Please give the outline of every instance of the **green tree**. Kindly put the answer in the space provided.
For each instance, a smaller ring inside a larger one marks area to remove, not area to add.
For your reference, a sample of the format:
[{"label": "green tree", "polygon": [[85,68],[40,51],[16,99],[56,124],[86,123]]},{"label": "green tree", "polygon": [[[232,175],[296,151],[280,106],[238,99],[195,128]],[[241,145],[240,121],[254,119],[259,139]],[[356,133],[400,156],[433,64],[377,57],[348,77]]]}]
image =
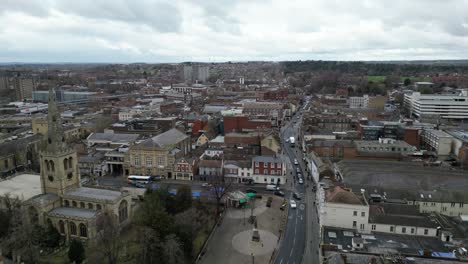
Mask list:
[{"label": "green tree", "polygon": [[407,78],[404,80],[404,86],[409,86],[411,83],[411,79]]},{"label": "green tree", "polygon": [[178,188],[177,193],[175,197],[175,204],[177,213],[182,212],[188,209],[192,206],[192,191],[190,186],[186,185],[183,185]]},{"label": "green tree", "polygon": [[156,232],[152,229],[147,227],[143,227],[140,231],[139,240],[138,242],[140,246],[139,245],[140,250],[136,257],[138,263],[148,264],[157,263],[163,263],[161,257],[163,256],[164,252],[163,246]]},{"label": "green tree", "polygon": [[174,220],[173,216],[169,215],[162,204],[161,200],[157,192],[151,192],[145,195],[145,199],[142,204],[140,212],[138,219],[139,223],[143,226],[148,227],[154,230],[160,238],[165,238],[168,234],[173,233],[174,227]]},{"label": "green tree", "polygon": [[58,247],[60,244],[62,238],[58,230],[50,223],[49,222],[44,230],[44,235],[41,240],[41,245],[46,248],[50,249],[54,249]]},{"label": "green tree", "polygon": [[68,253],[68,257],[71,262],[74,262],[78,264],[82,263],[85,258],[85,251],[82,242],[79,240],[72,240],[69,247]]},{"label": "green tree", "polygon": [[10,215],[5,211],[0,211],[0,239],[1,239],[7,235],[9,230],[10,222]]}]

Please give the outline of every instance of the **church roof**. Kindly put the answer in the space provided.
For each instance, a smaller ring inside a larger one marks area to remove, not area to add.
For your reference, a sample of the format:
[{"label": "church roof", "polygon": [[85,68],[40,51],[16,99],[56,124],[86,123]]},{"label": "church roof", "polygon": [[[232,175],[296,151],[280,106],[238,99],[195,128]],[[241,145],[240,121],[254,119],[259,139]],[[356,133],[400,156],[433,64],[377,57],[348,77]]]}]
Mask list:
[{"label": "church roof", "polygon": [[109,201],[111,202],[119,199],[123,194],[122,192],[118,191],[109,190],[96,188],[83,187],[79,187],[66,192],[64,196],[66,196],[63,198],[71,198],[79,200],[94,200]]},{"label": "church roof", "polygon": [[149,139],[148,139],[141,143],[141,146],[146,147],[163,147],[176,144],[188,138],[188,136],[177,129],[174,128],[167,131]]},{"label": "church roof", "polygon": [[29,201],[33,204],[40,206],[45,206],[60,200],[59,196],[56,194],[52,193],[49,193],[45,194],[41,194],[33,198]]},{"label": "church roof", "polygon": [[98,213],[98,211],[90,210],[91,209],[74,208],[64,207],[60,207],[54,209],[48,213],[49,216],[64,217],[80,218],[85,219],[92,219],[96,217]]}]

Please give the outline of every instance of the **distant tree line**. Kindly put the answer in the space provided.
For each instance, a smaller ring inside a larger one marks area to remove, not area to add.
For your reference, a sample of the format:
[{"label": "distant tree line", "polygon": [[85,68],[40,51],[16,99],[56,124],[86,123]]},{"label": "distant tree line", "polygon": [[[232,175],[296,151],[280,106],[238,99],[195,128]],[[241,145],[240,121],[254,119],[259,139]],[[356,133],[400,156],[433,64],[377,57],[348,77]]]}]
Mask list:
[{"label": "distant tree line", "polygon": [[415,75],[428,72],[454,72],[463,73],[468,72],[468,65],[454,65],[446,64],[442,65],[438,64],[409,64],[387,63],[376,63],[353,61],[348,62],[346,61],[289,61],[282,63],[284,73],[287,74],[299,72],[330,71],[338,71],[342,73],[346,73],[366,75],[390,75],[394,74]]}]

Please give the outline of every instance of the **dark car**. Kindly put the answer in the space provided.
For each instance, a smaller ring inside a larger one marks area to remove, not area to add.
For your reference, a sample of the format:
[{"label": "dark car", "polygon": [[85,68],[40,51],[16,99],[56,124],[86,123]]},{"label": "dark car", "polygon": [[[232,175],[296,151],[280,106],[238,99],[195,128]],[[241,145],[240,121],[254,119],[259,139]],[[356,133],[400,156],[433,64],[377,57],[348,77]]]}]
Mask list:
[{"label": "dark car", "polygon": [[285,195],[283,191],[278,191],[280,190],[274,192],[274,194],[278,196],[284,197],[284,195]]},{"label": "dark car", "polygon": [[273,201],[272,197],[269,197],[266,203],[267,208],[268,207],[271,207],[272,199]]},{"label": "dark car", "polygon": [[247,188],[246,193],[257,193],[257,191],[253,189],[248,189]]},{"label": "dark car", "polygon": [[293,194],[293,198],[297,200],[301,200],[301,195],[299,193],[295,192]]}]

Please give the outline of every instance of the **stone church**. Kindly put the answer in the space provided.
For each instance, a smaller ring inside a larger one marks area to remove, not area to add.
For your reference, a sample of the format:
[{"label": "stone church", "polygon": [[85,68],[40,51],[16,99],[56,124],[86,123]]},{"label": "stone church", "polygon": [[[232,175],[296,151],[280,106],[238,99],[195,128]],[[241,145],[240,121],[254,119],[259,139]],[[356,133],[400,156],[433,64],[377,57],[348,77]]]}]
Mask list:
[{"label": "stone church", "polygon": [[42,194],[36,196],[25,202],[33,221],[42,225],[50,223],[68,240],[73,239],[94,239],[99,231],[98,224],[100,217],[104,214],[111,214],[121,226],[126,225],[130,220],[131,208],[131,195],[126,192],[95,188],[81,187],[81,182],[76,151],[65,142],[61,120],[56,101],[55,90],[50,88],[48,107],[48,124],[47,143],[45,148],[40,154],[40,178]]}]

